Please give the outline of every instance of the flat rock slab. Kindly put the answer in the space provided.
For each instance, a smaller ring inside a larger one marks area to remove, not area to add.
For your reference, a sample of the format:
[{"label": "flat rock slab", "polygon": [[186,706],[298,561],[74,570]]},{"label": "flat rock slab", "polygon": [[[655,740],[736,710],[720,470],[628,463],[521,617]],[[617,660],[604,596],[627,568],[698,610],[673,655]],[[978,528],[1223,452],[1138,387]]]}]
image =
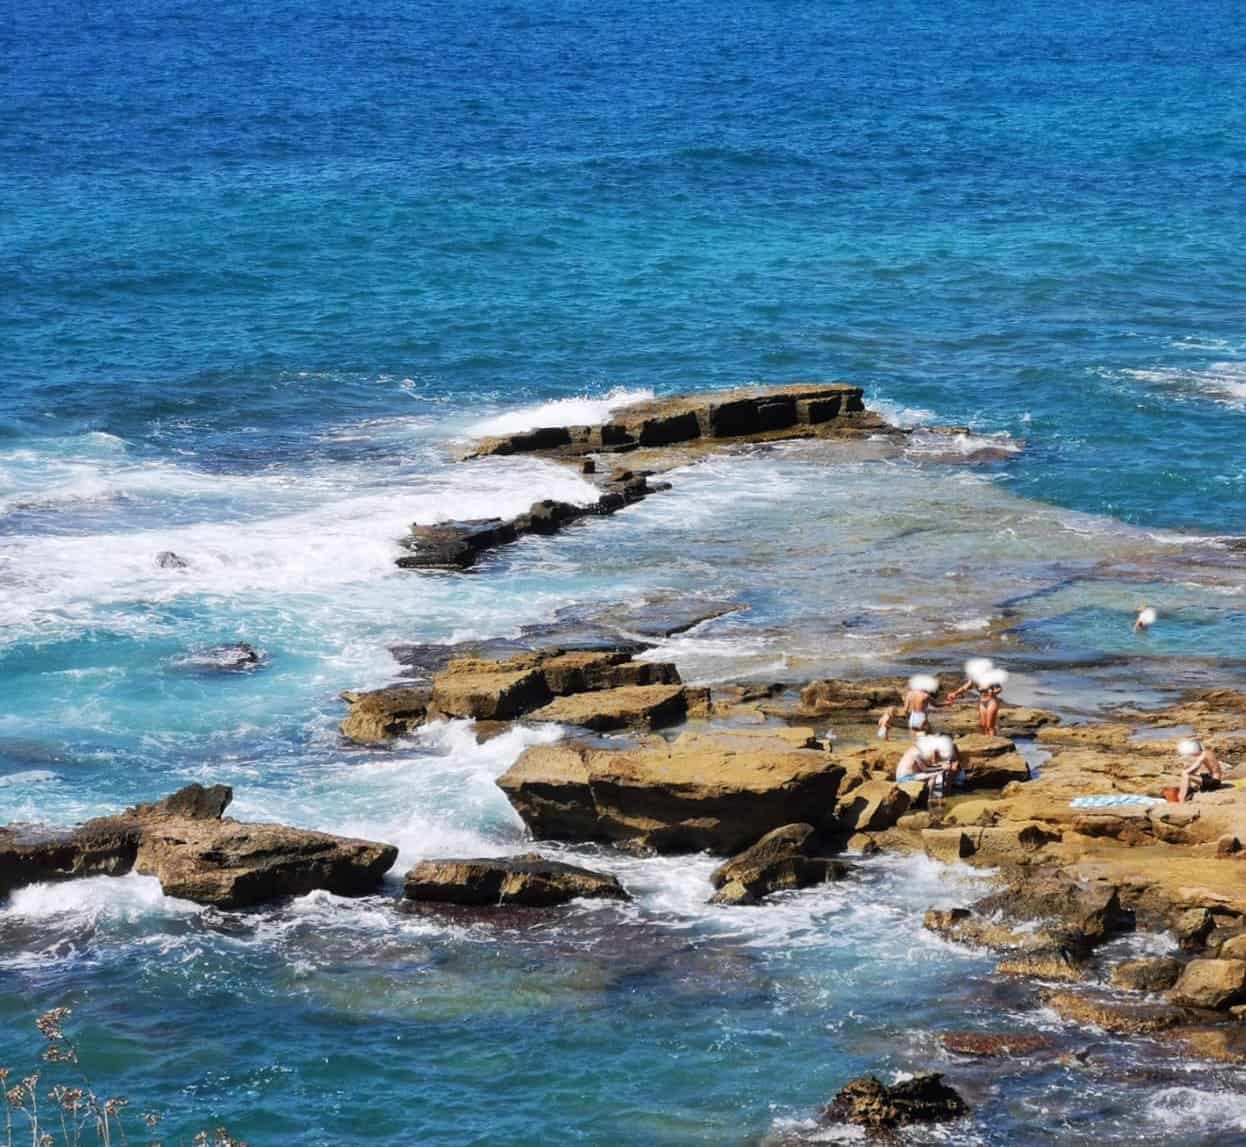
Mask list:
[{"label": "flat rock slab", "polygon": [[548,907],[579,898],[631,899],[615,877],[572,865],[549,860],[534,853],[511,858],[439,859],[420,862],[406,875],[404,895],[407,899],[473,906],[499,906],[510,905]]},{"label": "flat rock slab", "polygon": [[600,732],[628,729],[654,730],[678,723],[686,718],[688,707],[686,690],[680,685],[646,685],[623,687],[563,696],[529,714],[529,720],[579,726]]},{"label": "flat rock slab", "polygon": [[766,731],[684,734],[671,743],[655,737],[619,751],[574,741],[530,748],[497,782],[537,839],[606,841],[664,852],[709,851],[721,854],[735,853],[781,825],[808,822],[819,828],[832,822],[835,798],[844,770],[822,750],[800,747]]}]

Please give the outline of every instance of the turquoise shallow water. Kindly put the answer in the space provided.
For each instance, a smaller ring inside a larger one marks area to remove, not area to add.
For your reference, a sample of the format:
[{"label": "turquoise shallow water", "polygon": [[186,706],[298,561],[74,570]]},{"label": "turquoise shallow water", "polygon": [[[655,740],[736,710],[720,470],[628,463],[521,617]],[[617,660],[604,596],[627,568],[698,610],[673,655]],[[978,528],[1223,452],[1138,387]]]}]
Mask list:
[{"label": "turquoise shallow water", "polygon": [[[238,813],[394,840],[403,858],[519,849],[522,829],[492,782],[536,732],[478,746],[465,728],[438,729],[390,754],[346,750],[335,737],[339,690],[391,679],[390,643],[508,635],[569,605],[692,592],[749,607],[665,646],[691,680],[886,669],[951,636],[958,656],[988,634],[1022,693],[1076,710],[1176,683],[1240,676],[1240,558],[1214,540],[1246,533],[1246,471],[1237,452],[1246,400],[1246,61],[1236,5],[1093,4],[1014,11],[992,3],[534,4],[374,4],[366,8],[313,4],[27,5],[6,24],[0,206],[0,818],[68,822],[201,780],[233,783]],[[856,882],[736,916],[704,907],[710,865],[590,855],[640,892],[637,908],[489,926],[314,896],[256,916],[200,913],[137,878],[24,891],[0,910],[0,1064],[29,1059],[33,1009],[72,1003],[95,1069],[182,1134],[218,1115],[253,1143],[742,1143],[797,1127],[851,1073],[943,1063],[932,1030],[1056,1021],[991,987],[985,962],[922,936],[919,910],[964,895],[945,872],[919,864],[869,870]],[[528,461],[453,465],[446,444],[474,432],[596,417],[631,395],[826,376],[859,381],[876,407],[909,424],[964,424],[958,441],[919,435],[902,455],[789,447],[675,473],[676,492],[559,539],[530,539],[468,579],[412,579],[394,571],[395,540],[410,521],[520,510],[538,496],[587,497],[579,477]],[[1104,1050],[1101,1069],[996,1075],[954,1063],[980,1111],[962,1141],[1228,1143],[1246,1138],[1240,1078],[1228,1071],[1144,1072],[1146,1048]],[[266,652],[264,669],[232,677],[187,670],[186,653],[240,639]],[[1127,628],[1143,600],[1164,619],[1144,641]],[[155,567],[165,548],[191,560],[185,572]]]}]

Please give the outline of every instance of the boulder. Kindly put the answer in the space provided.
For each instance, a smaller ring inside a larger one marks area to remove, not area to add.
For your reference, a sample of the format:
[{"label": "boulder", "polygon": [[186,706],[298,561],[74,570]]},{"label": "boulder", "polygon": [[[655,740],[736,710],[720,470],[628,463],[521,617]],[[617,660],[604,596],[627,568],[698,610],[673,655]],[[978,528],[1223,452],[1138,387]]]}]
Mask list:
[{"label": "boulder", "polygon": [[1114,886],[1100,883],[1083,883],[1057,873],[1028,873],[1003,888],[975,903],[975,910],[986,915],[997,913],[1016,919],[1048,919],[1057,921],[1068,936],[1075,937],[1088,949],[1116,933],[1132,927],[1132,917],[1121,907],[1118,890]]},{"label": "boulder", "polygon": [[1194,959],[1186,965],[1169,997],[1176,1004],[1197,1007],[1223,1009],[1246,1000],[1246,961],[1231,959]]},{"label": "boulder", "polygon": [[835,818],[844,833],[878,831],[892,827],[910,806],[925,798],[925,784],[919,783],[898,784],[887,780],[870,780],[856,787],[840,799],[835,808]]},{"label": "boulder", "polygon": [[528,714],[529,720],[579,726],[601,732],[623,729],[656,729],[679,723],[687,716],[688,696],[682,685],[633,685],[560,697]]},{"label": "boulder", "polygon": [[831,1122],[848,1122],[876,1131],[917,1123],[943,1122],[961,1117],[969,1111],[968,1105],[958,1093],[943,1081],[940,1073],[922,1073],[890,1086],[884,1085],[875,1076],[866,1076],[852,1081],[839,1091],[822,1113],[824,1120]]},{"label": "boulder", "polygon": [[873,709],[898,703],[906,682],[901,677],[871,681],[851,681],[832,679],[815,680],[809,683],[801,690],[800,701],[802,709],[811,714],[820,715],[845,712],[867,713]]},{"label": "boulder", "polygon": [[475,859],[439,859],[422,861],[406,874],[404,895],[407,899],[477,906],[513,905],[543,907],[558,905],[577,898],[604,898],[626,900],[629,896],[615,877],[572,865],[549,860],[533,852],[515,857]]},{"label": "boulder", "polygon": [[497,782],[537,839],[596,840],[667,852],[708,850],[725,856],[740,850],[776,827],[806,821],[821,831],[828,825],[843,771],[823,750],[798,747],[808,742],[808,731],[792,730],[787,738],[769,730],[683,734],[671,743],[653,736],[631,747],[617,750],[574,741],[529,748]]},{"label": "boulder", "polygon": [[190,561],[173,551],[165,550],[157,553],[155,557],[155,563],[158,568],[167,569],[183,569],[189,567]]},{"label": "boulder", "polygon": [[817,833],[810,823],[783,826],[768,833],[753,845],[717,868],[711,876],[711,884],[717,890],[710,903],[727,904],[755,904],[772,892],[802,888],[842,878],[851,870],[849,864],[817,855]]},{"label": "boulder", "polygon": [[1171,958],[1159,957],[1155,958],[1142,958],[1123,962],[1112,969],[1109,979],[1113,986],[1129,990],[1149,992],[1165,991],[1176,983],[1183,969],[1182,961]]},{"label": "boulder", "polygon": [[1221,958],[1239,960],[1246,960],[1246,933],[1240,933],[1221,943],[1218,954]]},{"label": "boulder", "polygon": [[[204,786],[195,782],[158,801],[135,806],[123,815],[142,821],[158,818],[171,818],[195,820],[219,820],[232,800],[234,792],[230,786],[222,785]],[[88,822],[88,826],[107,823],[109,818],[104,820]]]},{"label": "boulder", "polygon": [[341,697],[350,704],[350,710],[339,726],[341,735],[360,744],[373,745],[386,743],[395,737],[409,733],[424,723],[427,715],[430,694],[428,689],[395,686],[363,692],[344,692]]},{"label": "boulder", "polygon": [[228,820],[200,820],[160,818],[144,825],[134,867],[136,872],[157,877],[166,895],[232,910],[321,889],[345,896],[373,892],[398,855],[395,846],[271,824],[251,824]]}]

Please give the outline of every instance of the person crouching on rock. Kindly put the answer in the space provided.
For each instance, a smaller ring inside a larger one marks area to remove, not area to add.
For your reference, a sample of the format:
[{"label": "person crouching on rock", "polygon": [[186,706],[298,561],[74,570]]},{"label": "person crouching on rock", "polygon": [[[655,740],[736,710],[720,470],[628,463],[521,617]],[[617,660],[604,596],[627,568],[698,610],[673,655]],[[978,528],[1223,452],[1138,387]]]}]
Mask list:
[{"label": "person crouching on rock", "polygon": [[[930,732],[930,709],[935,702],[938,689],[938,679],[930,675],[919,674],[909,678],[908,687],[903,696],[903,707],[900,714],[908,717],[908,725],[913,734],[915,740]],[[885,740],[895,708],[888,708],[879,723],[879,735]]]},{"label": "person crouching on rock", "polygon": [[1224,776],[1223,766],[1213,751],[1203,746],[1201,742],[1195,739],[1181,740],[1178,746],[1178,753],[1184,766],[1182,772],[1178,795],[1178,803],[1184,803],[1190,796],[1191,783],[1197,781],[1199,792],[1210,792],[1220,787]]},{"label": "person crouching on rock", "polygon": [[951,737],[924,735],[918,737],[916,743],[903,754],[897,764],[896,782],[921,781],[936,785],[943,784],[949,774],[954,780],[963,775],[958,750]]}]

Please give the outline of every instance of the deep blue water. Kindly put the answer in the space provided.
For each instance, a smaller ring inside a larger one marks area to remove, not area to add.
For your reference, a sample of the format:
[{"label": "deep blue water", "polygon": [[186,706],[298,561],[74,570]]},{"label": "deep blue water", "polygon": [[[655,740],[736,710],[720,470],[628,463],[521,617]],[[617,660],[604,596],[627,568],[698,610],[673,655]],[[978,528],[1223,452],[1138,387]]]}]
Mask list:
[{"label": "deep blue water", "polygon": [[[1246,534],[1246,34],[1232,0],[1015,6],[992,2],[528,3],[136,3],[25,3],[0,25],[0,818],[72,820],[203,778],[234,783],[239,812],[400,839],[404,856],[520,846],[520,828],[491,782],[521,742],[490,749],[453,730],[396,754],[347,753],[335,739],[339,689],[389,679],[388,642],[508,633],[569,603],[691,587],[748,602],[752,613],[672,649],[692,676],[759,670],[785,641],[895,643],[988,617],[1028,593],[1016,633],[1048,656],[1240,657],[1239,567],[1223,553],[1188,555],[1181,537]],[[912,1066],[911,1027],[964,1020],[958,993],[985,965],[895,929],[932,896],[924,873],[879,916],[823,892],[746,926],[700,908],[702,868],[631,871],[645,891],[636,921],[569,928],[564,951],[543,941],[397,920],[386,901],[359,907],[316,900],[238,923],[190,912],[136,881],[34,892],[0,912],[0,1064],[26,1056],[29,1009],[70,1001],[128,1092],[182,1121],[217,1111],[254,1143],[742,1142],[813,1110],[853,1069]],[[407,581],[390,566],[402,524],[575,493],[577,479],[532,467],[454,468],[444,443],[497,416],[563,399],[830,376],[858,382],[885,412],[1025,441],[1012,461],[972,471],[908,457],[895,472],[784,455],[747,470],[722,465],[678,479],[685,501],[638,506],[598,534],[526,543],[479,579]],[[1192,1143],[1244,1133],[1241,1110],[1185,1093],[1084,1091],[1055,1072],[1017,1099],[983,1084],[982,1142],[1089,1142],[1093,1113],[1120,1120],[1122,1142]],[[254,676],[205,679],[176,667],[186,649],[244,638],[264,648],[270,664]],[[1127,623],[1139,600],[1157,601],[1168,622],[1140,645]],[[1031,1128],[1025,1105],[1043,1095],[1070,1123],[1055,1131]],[[895,1039],[872,1043],[851,998],[871,999]],[[886,952],[881,971],[840,933],[845,919]],[[193,559],[186,577],[154,571],[151,556],[170,547]],[[616,966],[628,927],[642,931],[643,968]],[[915,521],[943,532],[918,552],[900,541]],[[878,563],[903,565],[916,586],[880,583]],[[921,990],[896,996],[894,959]]]}]

